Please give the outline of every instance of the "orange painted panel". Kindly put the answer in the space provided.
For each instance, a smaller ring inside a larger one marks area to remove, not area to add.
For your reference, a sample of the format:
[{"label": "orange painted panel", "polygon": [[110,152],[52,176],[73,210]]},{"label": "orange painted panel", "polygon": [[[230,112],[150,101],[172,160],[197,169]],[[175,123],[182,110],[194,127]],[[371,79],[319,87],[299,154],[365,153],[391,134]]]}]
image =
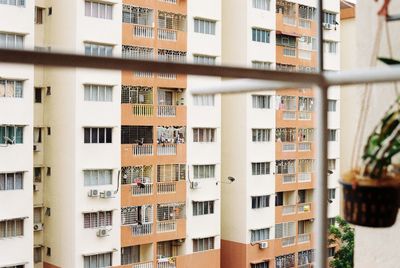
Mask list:
[{"label": "orange painted panel", "polygon": [[220,252],[219,248],[214,250],[210,250],[202,252],[199,252],[187,255],[182,256],[178,256],[176,259],[176,267],[179,268],[220,268]]},{"label": "orange painted panel", "polygon": [[58,266],[56,266],[47,262],[43,262],[43,268],[62,268]]}]

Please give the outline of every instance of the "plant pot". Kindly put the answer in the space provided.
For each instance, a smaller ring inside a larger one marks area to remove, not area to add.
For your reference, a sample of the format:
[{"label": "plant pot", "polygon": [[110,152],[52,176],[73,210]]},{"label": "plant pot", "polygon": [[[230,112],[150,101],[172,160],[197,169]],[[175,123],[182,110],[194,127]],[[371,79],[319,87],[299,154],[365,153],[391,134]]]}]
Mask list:
[{"label": "plant pot", "polygon": [[395,223],[400,203],[399,179],[388,178],[376,180],[363,177],[353,172],[346,175],[341,182],[343,189],[343,211],[345,220],[350,223],[357,225],[369,227],[390,227]]}]

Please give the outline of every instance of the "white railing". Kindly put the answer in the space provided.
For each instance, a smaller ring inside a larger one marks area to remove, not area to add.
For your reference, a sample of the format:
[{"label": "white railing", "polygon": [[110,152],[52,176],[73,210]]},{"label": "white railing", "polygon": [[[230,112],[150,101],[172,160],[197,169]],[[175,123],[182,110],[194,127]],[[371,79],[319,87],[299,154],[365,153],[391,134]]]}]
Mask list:
[{"label": "white railing", "polygon": [[298,173],[298,179],[297,177],[298,182],[311,182],[312,178],[312,177],[311,173]]},{"label": "white railing", "polygon": [[296,205],[286,205],[282,207],[282,215],[287,215],[294,214],[296,211]]},{"label": "white railing", "polygon": [[282,182],[283,184],[294,183],[296,182],[296,175],[294,174],[284,174],[282,178]]},{"label": "white railing", "polygon": [[158,39],[163,40],[172,41],[176,41],[177,39],[177,31],[173,30],[165,29],[158,29]]},{"label": "white railing", "polygon": [[175,117],[176,115],[176,106],[172,105],[162,105],[158,106],[158,116],[161,117]]},{"label": "white railing", "polygon": [[292,48],[284,47],[283,50],[283,55],[291,57],[296,57],[296,49]]},{"label": "white railing", "polygon": [[296,151],[296,144],[294,143],[283,143],[282,146],[282,151],[285,152],[292,152]]},{"label": "white railing", "polygon": [[282,245],[283,247],[293,245],[295,244],[296,237],[294,236],[290,236],[292,237],[288,237],[282,238]]},{"label": "white railing", "polygon": [[153,77],[153,73],[151,72],[135,71],[134,74],[136,77],[147,78],[151,78]]},{"label": "white railing", "polygon": [[141,188],[139,185],[133,185],[132,188],[132,195],[150,195],[152,194],[153,184],[143,184]]},{"label": "white railing", "polygon": [[311,142],[301,142],[303,143],[299,143],[298,148],[299,151],[311,151]]},{"label": "white railing", "polygon": [[153,27],[140,25],[135,25],[134,28],[134,36],[148,38],[154,38],[154,31]]},{"label": "white railing", "polygon": [[312,112],[299,112],[299,120],[311,120]]},{"label": "white railing", "polygon": [[160,183],[157,183],[157,193],[175,193],[176,191],[176,182],[164,182]]},{"label": "white railing", "polygon": [[160,73],[159,72],[158,77],[162,79],[175,80],[177,79],[177,75],[172,73]]},{"label": "white railing", "polygon": [[148,262],[134,263],[132,267],[133,268],[153,268],[153,261],[146,261]]},{"label": "white railing", "polygon": [[301,59],[307,60],[311,60],[312,58],[312,52],[307,50],[300,50],[299,48],[298,53],[298,57]]},{"label": "white railing", "polygon": [[303,204],[298,204],[297,209],[297,210],[299,213],[302,212],[310,212],[311,210],[311,203],[301,203]]},{"label": "white railing", "polygon": [[286,120],[296,120],[296,112],[294,111],[283,111],[283,119]]},{"label": "white railing", "polygon": [[175,220],[171,221],[165,221],[157,222],[157,233],[169,232],[174,231],[177,229],[177,225]]},{"label": "white railing", "polygon": [[311,20],[299,18],[299,27],[307,29],[310,29],[311,27]]},{"label": "white railing", "polygon": [[149,117],[153,116],[154,112],[154,106],[150,104],[133,104],[133,114],[139,116]]},{"label": "white railing", "polygon": [[172,4],[177,4],[177,0],[160,0],[158,1]]},{"label": "white railing", "polygon": [[151,223],[144,223],[141,225],[136,225],[132,226],[132,235],[135,236],[139,236],[148,235],[152,233],[152,228],[153,224]]},{"label": "white railing", "polygon": [[133,155],[153,155],[153,145],[151,144],[146,144],[140,145],[134,144],[133,147]]},{"label": "white railing", "polygon": [[306,234],[298,234],[298,243],[306,243],[310,241],[310,234],[308,233]]},{"label": "white railing", "polygon": [[295,17],[287,16],[284,15],[283,18],[283,23],[289,25],[294,25],[295,27],[296,23],[296,19]]},{"label": "white railing", "polygon": [[175,144],[159,144],[157,147],[157,155],[176,155],[177,151],[177,145]]},{"label": "white railing", "polygon": [[164,259],[159,259],[157,260],[158,264],[157,263],[157,268],[176,268],[176,263],[175,258],[162,258]]}]

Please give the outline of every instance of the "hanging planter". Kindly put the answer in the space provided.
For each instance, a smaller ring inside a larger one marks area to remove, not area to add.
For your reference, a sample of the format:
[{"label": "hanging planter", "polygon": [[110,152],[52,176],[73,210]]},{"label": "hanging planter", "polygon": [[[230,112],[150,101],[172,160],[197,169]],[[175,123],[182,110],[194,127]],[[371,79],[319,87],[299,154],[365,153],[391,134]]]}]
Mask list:
[{"label": "hanging planter", "polygon": [[362,158],[362,167],[346,174],[341,182],[343,186],[344,214],[346,221],[358,225],[372,227],[387,227],[391,226],[395,223],[400,201],[400,97],[390,108],[378,125],[370,135],[364,148]]}]

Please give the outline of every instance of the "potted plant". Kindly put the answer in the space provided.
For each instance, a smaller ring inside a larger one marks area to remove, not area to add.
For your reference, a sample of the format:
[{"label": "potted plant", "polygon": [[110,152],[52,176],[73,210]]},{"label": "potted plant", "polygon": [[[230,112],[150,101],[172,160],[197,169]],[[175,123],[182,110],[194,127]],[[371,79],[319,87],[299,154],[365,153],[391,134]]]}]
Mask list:
[{"label": "potted plant", "polygon": [[368,138],[363,150],[361,168],[352,171],[345,175],[342,180],[343,190],[344,209],[343,210],[346,221],[358,225],[372,227],[387,227],[392,226],[395,222],[400,202],[400,98],[398,98],[385,114]]}]

